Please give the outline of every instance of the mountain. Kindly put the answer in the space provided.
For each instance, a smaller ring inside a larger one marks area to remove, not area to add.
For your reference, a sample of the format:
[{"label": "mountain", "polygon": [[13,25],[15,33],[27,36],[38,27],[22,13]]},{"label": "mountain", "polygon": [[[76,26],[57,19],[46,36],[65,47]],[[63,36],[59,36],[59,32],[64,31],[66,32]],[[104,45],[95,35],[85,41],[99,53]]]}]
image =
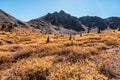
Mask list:
[{"label": "mountain", "polygon": [[96,16],[85,16],[78,19],[82,22],[83,26],[84,25],[89,29],[98,28],[102,30],[108,29],[107,28],[108,26],[107,25],[104,20],[104,19],[101,18]]},{"label": "mountain", "polygon": [[48,13],[46,16],[42,17],[42,21],[43,20],[52,24],[53,25],[55,25],[59,27],[63,27],[69,29],[71,29],[77,31],[84,31],[84,28],[81,26],[81,22],[78,20],[79,19],[75,17],[70,15],[70,14],[65,13],[64,11],[62,11],[58,12],[60,13],[56,12],[52,14]]},{"label": "mountain", "polygon": [[106,24],[110,27],[108,28],[115,29],[120,28],[120,17],[108,17],[110,18],[106,18],[105,20]]},{"label": "mountain", "polygon": [[33,27],[42,31],[42,32],[51,33],[74,33],[87,32],[89,30],[93,31],[97,31],[99,27],[100,30],[104,30],[109,28],[109,27],[108,23],[106,19],[103,19],[99,17],[95,16],[86,16],[78,18],[70,15],[70,14],[67,13],[62,10],[59,12],[49,13],[46,15],[42,17],[40,17],[36,19],[30,20],[28,23],[32,25],[32,27]]},{"label": "mountain", "polygon": [[3,30],[8,31],[14,27],[18,26],[16,27],[22,27],[27,28],[28,27],[27,23],[21,21],[15,18],[7,13],[0,9],[0,30]]},{"label": "mountain", "polygon": [[72,16],[71,15],[67,13],[62,10],[60,12],[48,13],[47,15],[40,17],[36,19],[33,19],[27,22],[24,22],[17,19],[7,13],[2,10],[0,10],[0,30],[9,31],[13,30],[14,27],[17,27],[31,29],[37,31],[43,32],[46,33],[51,33],[64,34],[62,33],[69,34],[76,33],[87,32],[88,30],[91,31],[97,31],[98,29],[102,30],[111,29],[116,29],[120,28],[120,17],[111,17],[104,19],[101,18],[96,16],[84,16],[79,18]]},{"label": "mountain", "polygon": [[79,18],[72,16],[71,15],[67,13],[62,10],[59,12],[49,13],[46,15],[42,17],[35,19],[29,21],[29,23],[33,25],[33,27],[34,27],[41,30],[42,31],[48,33],[76,33],[85,32],[89,30],[92,31],[97,31],[98,29],[102,30],[111,29],[116,29],[120,27],[120,18],[118,17],[112,17],[104,19],[96,16],[84,16]]},{"label": "mountain", "polygon": [[46,15],[42,17],[35,19],[29,21],[29,23],[34,24],[32,25],[36,25],[34,27],[41,29],[45,29],[47,26],[48,29],[52,28],[55,32],[64,33],[74,33],[78,32],[83,31],[85,30],[82,25],[78,18],[74,17],[69,14],[68,14],[63,11],[59,11],[61,12],[55,12],[51,14],[52,13],[49,13]]},{"label": "mountain", "polygon": [[73,33],[77,33],[77,32],[71,29],[71,30],[61,27],[59,27],[55,25],[53,25],[50,23],[40,19],[34,19],[28,22],[28,25],[29,23],[31,27],[32,27],[37,31],[39,31],[45,33],[52,33],[61,34],[65,33],[66,34]]}]

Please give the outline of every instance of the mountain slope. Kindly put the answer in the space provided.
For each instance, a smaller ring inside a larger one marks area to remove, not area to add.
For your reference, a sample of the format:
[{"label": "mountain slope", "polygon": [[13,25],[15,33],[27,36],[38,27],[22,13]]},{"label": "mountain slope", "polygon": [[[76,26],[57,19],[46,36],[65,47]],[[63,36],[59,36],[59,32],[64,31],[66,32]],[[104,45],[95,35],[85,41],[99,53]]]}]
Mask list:
[{"label": "mountain slope", "polygon": [[101,18],[96,16],[87,16],[83,17],[79,18],[79,19],[82,23],[83,24],[89,29],[95,28],[99,28],[99,29],[103,30],[107,29],[108,26],[106,24],[104,20],[104,19]]},{"label": "mountain slope", "polygon": [[58,12],[60,13],[56,12],[52,14],[48,13],[46,16],[42,17],[42,20],[46,21],[52,24],[60,27],[61,26],[65,28],[70,29],[77,31],[84,31],[84,29],[81,25],[81,22],[78,20],[79,19],[68,14],[63,11]]},{"label": "mountain slope", "polygon": [[85,30],[82,25],[80,21],[78,20],[79,19],[68,14],[63,11],[59,11],[61,12],[55,12],[51,14],[52,13],[49,13],[46,15],[42,17],[35,19],[29,21],[29,23],[30,23],[36,28],[45,29],[47,25],[49,30],[50,28],[54,29],[50,31],[54,31],[53,30],[56,32],[57,31],[60,33],[78,33],[76,32],[84,31]]},{"label": "mountain slope", "polygon": [[112,29],[115,29],[120,28],[120,17],[108,17],[110,18],[106,18],[105,21],[108,26]]},{"label": "mountain slope", "polygon": [[[26,23],[19,20],[15,18],[7,13],[0,9],[0,26],[1,30],[3,27],[3,26],[8,29],[9,28],[11,27],[9,26],[16,27],[14,26],[20,27],[24,27],[25,28],[29,26],[26,24]],[[2,29],[4,30],[6,30],[6,29]]]},{"label": "mountain slope", "polygon": [[99,18],[101,17],[93,16],[86,16],[78,18],[70,15],[70,14],[67,13],[61,10],[60,12],[49,13],[46,15],[42,17],[35,19],[34,19],[28,22],[30,23],[34,26],[33,27],[37,28],[44,32],[49,33],[74,33],[85,32],[89,30],[93,31],[97,31],[98,29],[102,30],[111,29],[116,29],[120,27],[120,18],[118,17],[112,17],[105,19]]}]

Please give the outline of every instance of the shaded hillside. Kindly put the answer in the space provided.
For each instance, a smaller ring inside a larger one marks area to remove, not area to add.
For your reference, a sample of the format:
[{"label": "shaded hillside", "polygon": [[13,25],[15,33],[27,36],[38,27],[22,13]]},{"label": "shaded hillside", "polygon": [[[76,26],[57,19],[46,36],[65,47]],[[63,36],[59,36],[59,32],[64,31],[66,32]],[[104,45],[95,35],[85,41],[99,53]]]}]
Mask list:
[{"label": "shaded hillside", "polygon": [[111,17],[106,19],[105,20],[106,24],[112,29],[115,29],[120,28],[120,17]]},{"label": "shaded hillside", "polygon": [[0,30],[4,31],[8,31],[8,32],[12,31],[15,25],[9,22],[1,22],[0,25]]},{"label": "shaded hillside", "polygon": [[40,19],[34,19],[30,21],[27,23],[37,31],[39,31],[45,33],[51,33],[62,34],[65,33],[63,34],[77,33],[77,32],[71,29],[71,30],[66,28],[60,27],[53,25],[52,24],[47,22]]},{"label": "shaded hillside", "polygon": [[96,16],[87,16],[83,17],[79,18],[79,19],[82,23],[83,24],[89,29],[95,28],[99,28],[99,29],[103,30],[107,29],[108,26],[106,24],[104,20],[104,19],[101,18]]}]

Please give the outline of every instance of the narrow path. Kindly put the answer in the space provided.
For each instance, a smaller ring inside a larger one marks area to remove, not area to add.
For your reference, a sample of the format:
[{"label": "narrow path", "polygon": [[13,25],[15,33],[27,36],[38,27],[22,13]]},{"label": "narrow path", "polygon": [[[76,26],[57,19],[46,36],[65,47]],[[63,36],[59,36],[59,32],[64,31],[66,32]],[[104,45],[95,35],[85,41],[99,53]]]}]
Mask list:
[{"label": "narrow path", "polygon": [[120,45],[117,46],[107,50],[105,51],[112,56],[111,57],[109,64],[106,66],[109,68],[110,74],[111,72],[114,77],[115,75],[115,78],[111,80],[120,80]]}]

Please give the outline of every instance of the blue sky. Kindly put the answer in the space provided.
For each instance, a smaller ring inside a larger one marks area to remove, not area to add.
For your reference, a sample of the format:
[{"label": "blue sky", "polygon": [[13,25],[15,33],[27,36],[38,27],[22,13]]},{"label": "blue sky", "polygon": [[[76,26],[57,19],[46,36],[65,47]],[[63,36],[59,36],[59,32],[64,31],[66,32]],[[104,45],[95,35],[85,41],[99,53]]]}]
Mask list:
[{"label": "blue sky", "polygon": [[1,9],[10,14],[18,19],[25,21],[27,21],[31,19],[37,18],[42,16],[45,15],[50,12],[51,13],[57,11],[63,10],[68,13],[74,16],[79,17],[88,15],[93,16],[98,16],[104,18],[106,18],[112,16],[119,16],[120,18],[120,0],[1,0],[0,3],[0,9]]}]

